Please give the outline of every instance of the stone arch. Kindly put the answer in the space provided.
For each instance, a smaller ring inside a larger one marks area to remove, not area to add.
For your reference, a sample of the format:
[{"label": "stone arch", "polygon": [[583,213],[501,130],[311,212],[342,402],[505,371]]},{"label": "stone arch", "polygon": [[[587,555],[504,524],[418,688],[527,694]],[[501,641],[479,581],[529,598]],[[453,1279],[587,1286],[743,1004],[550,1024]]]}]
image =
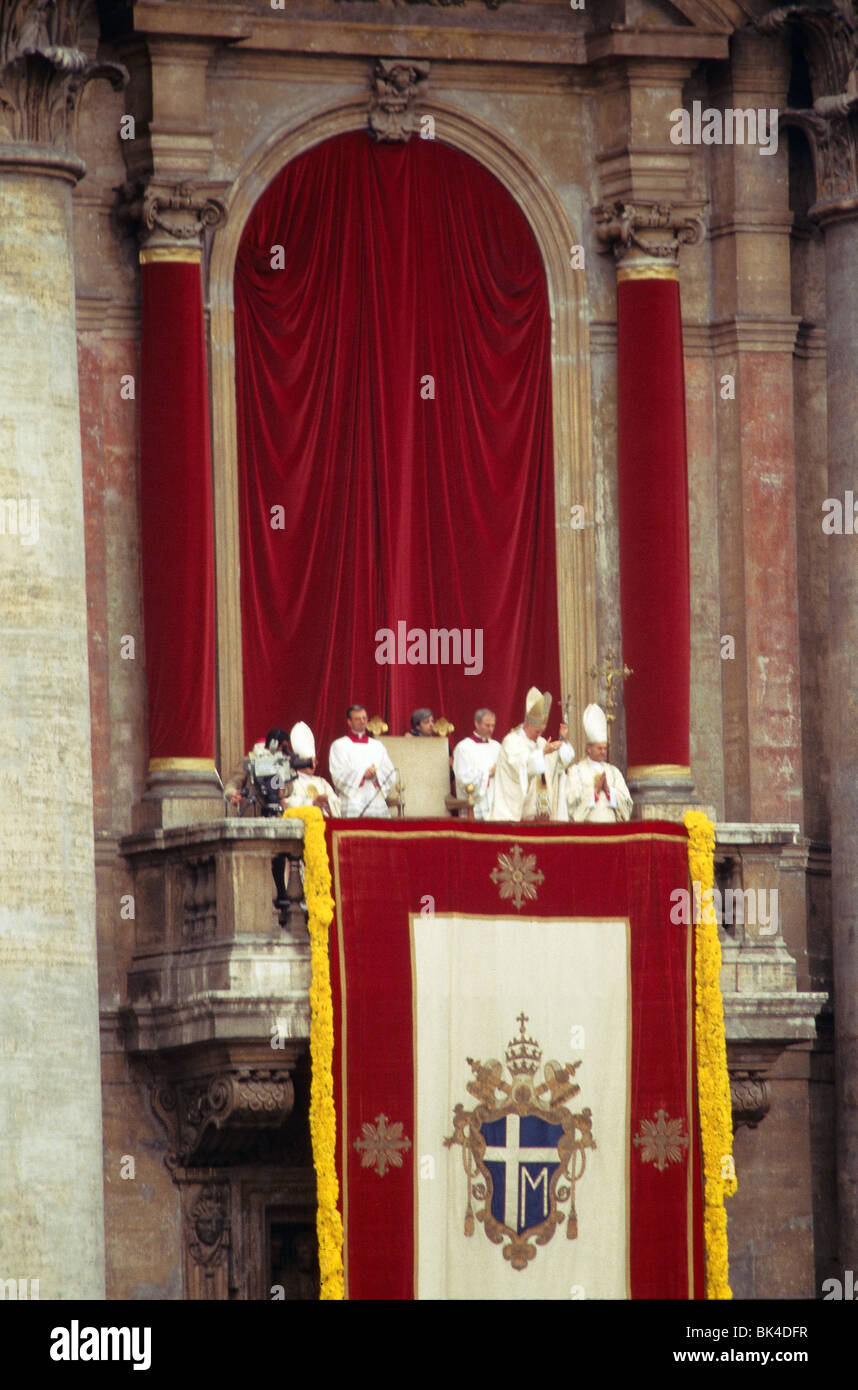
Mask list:
[{"label": "stone arch", "polygon": [[[577,723],[590,696],[589,670],[596,662],[596,600],[591,453],[591,403],[586,286],[583,270],[572,268],[569,246],[582,240],[555,195],[526,157],[480,119],[448,105],[423,99],[420,112],[434,116],[439,140],[471,156],[495,175],[521,208],[535,237],[545,267],[552,327],[552,384],[557,532],[558,609],[562,694],[572,693],[571,719]],[[245,225],[260,195],[286,164],[324,140],[366,127],[366,98],[354,98],[271,135],[248,159],[225,199],[227,218],[213,235],[208,258],[206,288],[210,320],[212,420],[216,551],[217,677],[221,768],[232,769],[243,755],[243,717],[233,299],[234,266]],[[582,506],[588,525],[574,531],[569,524],[572,506]]]}]

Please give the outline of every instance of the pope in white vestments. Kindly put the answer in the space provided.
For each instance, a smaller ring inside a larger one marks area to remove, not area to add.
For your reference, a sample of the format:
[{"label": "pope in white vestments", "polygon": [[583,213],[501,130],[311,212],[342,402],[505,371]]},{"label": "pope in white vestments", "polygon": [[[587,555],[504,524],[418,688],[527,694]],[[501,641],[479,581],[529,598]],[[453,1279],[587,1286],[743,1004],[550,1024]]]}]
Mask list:
[{"label": "pope in white vestments", "polygon": [[561,804],[561,792],[566,784],[563,774],[574,758],[574,748],[563,739],[547,742],[540,732],[547,724],[552,696],[533,687],[527,693],[525,718],[522,724],[508,733],[502,742],[496,770],[494,798],[490,816],[493,821],[566,820],[565,806]]},{"label": "pope in white vestments", "polygon": [[468,785],[473,789],[471,794],[475,820],[485,820],[490,818],[494,795],[496,767],[501,748],[501,744],[492,737],[496,723],[496,717],[493,711],[480,708],[475,715],[473,733],[458,743],[453,753],[453,768],[456,784],[456,796],[463,801],[468,800]]},{"label": "pope in white vestments", "polygon": [[618,769],[607,762],[607,723],[604,711],[597,705],[591,703],[584,712],[583,720],[587,756],[568,771],[566,778],[566,795],[569,820],[574,822],[607,823],[629,821],[633,803],[624,779]]},{"label": "pope in white vestments", "polygon": [[342,813],[339,799],[333,787],[322,777],[316,773],[316,753],[314,735],[307,724],[299,721],[290,731],[289,740],[293,754],[299,759],[312,761],[312,770],[299,770],[289,788],[289,794],[284,803],[286,808],[316,805],[325,817],[340,817]]},{"label": "pope in white vestments", "polygon": [[367,713],[365,707],[351,706],[347,715],[348,733],[331,745],[329,764],[332,781],[340,799],[342,817],[389,818],[390,814],[385,797],[395,790],[396,774],[384,745],[367,734]]}]

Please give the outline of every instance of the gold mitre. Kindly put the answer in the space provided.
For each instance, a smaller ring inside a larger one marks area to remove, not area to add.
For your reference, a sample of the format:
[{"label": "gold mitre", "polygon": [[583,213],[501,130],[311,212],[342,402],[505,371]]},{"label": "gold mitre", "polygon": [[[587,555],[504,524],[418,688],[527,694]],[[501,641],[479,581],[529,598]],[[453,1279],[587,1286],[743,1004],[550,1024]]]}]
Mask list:
[{"label": "gold mitre", "polygon": [[527,691],[526,702],[526,722],[543,727],[547,724],[552,701],[552,696],[549,692],[541,693],[537,687],[532,687]]}]

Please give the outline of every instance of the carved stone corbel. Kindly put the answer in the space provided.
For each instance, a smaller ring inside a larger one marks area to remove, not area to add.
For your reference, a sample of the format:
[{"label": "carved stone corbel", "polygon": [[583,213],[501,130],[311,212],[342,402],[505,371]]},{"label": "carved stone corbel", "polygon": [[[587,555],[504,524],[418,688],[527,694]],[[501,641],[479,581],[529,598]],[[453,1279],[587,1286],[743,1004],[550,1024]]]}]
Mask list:
[{"label": "carved stone corbel", "polygon": [[667,203],[641,203],[605,202],[596,206],[593,211],[600,250],[606,253],[611,250],[619,263],[633,250],[660,259],[676,259],[680,245],[698,245],[705,234],[705,223],[700,215],[677,209]]},{"label": "carved stone corbel", "polygon": [[99,62],[85,50],[89,48],[94,55],[98,40],[98,22],[93,0],[13,0],[0,6],[0,136],[16,142],[53,145],[65,151],[73,134],[83,87],[96,78],[106,78],[117,91],[123,88],[130,78],[127,69],[120,64]]},{"label": "carved stone corbel", "polygon": [[371,95],[368,107],[369,132],[379,141],[406,142],[413,132],[415,120],[415,102],[420,86],[428,80],[430,68],[429,62],[397,58],[387,59],[377,58],[374,63]]},{"label": "carved stone corbel", "polygon": [[167,1130],[170,1142],[165,1164],[171,1171],[240,1159],[247,1149],[252,1149],[259,1134],[280,1129],[293,1110],[294,1088],[291,1075],[292,1055],[286,1054],[283,1066],[265,1068],[253,1066],[225,1066],[215,1074],[158,1079],[151,1088],[151,1101],[154,1112]]},{"label": "carved stone corbel", "polygon": [[750,1128],[756,1128],[768,1114],[771,1102],[767,1081],[756,1071],[730,1071],[731,1104],[734,1133],[740,1126],[745,1125]]}]

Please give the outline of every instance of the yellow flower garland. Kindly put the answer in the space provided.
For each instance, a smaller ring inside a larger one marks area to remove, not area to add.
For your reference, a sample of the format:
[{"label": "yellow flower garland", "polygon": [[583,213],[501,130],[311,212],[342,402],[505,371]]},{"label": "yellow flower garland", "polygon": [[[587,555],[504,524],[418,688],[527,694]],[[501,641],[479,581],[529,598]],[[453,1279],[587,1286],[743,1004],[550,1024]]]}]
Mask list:
[{"label": "yellow flower garland", "polygon": [[339,1187],[336,1169],[336,1118],[333,1097],[333,1011],[329,961],[328,934],[333,917],[334,903],[331,893],[331,875],[322,813],[316,806],[285,808],[284,816],[304,821],[305,893],[311,949],[310,1023],[311,1078],[310,1123],[317,1188],[317,1227],[322,1300],[343,1300],[344,1294],[343,1253],[343,1227],[338,1205]]},{"label": "yellow flower garland", "polygon": [[696,1036],[698,1093],[704,1177],[704,1237],[706,1260],[706,1294],[709,1299],[732,1299],[728,1280],[727,1216],[723,1200],[737,1191],[732,1149],[732,1117],[723,1014],[723,1001],[720,988],[721,951],[712,899],[714,884],[714,825],[703,812],[688,811],[683,819],[689,835],[688,854],[691,883],[700,885],[699,894],[695,891],[696,989]]}]

